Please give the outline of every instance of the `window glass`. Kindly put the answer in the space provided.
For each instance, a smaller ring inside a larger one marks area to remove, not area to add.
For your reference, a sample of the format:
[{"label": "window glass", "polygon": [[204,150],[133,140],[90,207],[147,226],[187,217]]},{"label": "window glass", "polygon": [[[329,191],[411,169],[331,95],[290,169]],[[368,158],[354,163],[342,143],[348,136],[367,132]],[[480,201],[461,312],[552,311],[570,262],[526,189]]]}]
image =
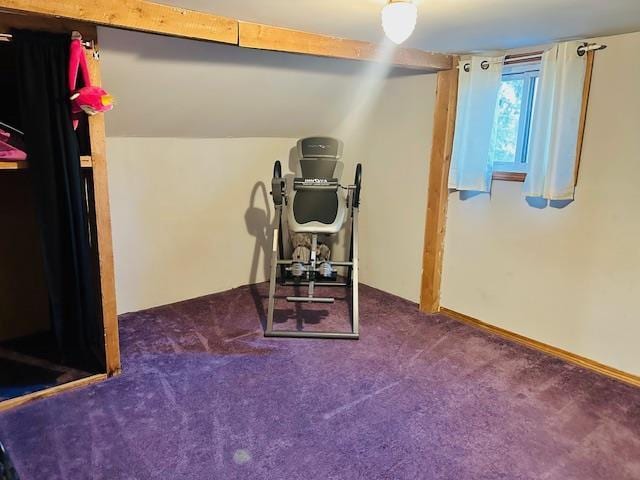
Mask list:
[{"label": "window glass", "polygon": [[521,65],[505,67],[497,101],[491,140],[490,159],[493,164],[493,170],[497,172],[526,172],[529,140],[539,72],[539,66]]},{"label": "window glass", "polygon": [[518,146],[518,137],[525,79],[521,78],[517,79],[503,80],[499,92],[493,129],[490,154],[492,162],[509,163],[515,163]]}]

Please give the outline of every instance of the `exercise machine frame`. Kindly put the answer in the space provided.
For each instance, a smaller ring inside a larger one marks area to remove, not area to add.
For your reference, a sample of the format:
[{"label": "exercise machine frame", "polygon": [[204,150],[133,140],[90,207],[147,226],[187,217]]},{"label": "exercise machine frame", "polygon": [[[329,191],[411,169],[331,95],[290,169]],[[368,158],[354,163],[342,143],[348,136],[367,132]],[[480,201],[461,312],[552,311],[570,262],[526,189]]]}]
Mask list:
[{"label": "exercise machine frame", "polygon": [[[346,186],[337,185],[336,188],[347,189],[348,220],[351,224],[350,248],[348,261],[331,261],[332,266],[343,267],[347,268],[346,280],[342,282],[336,281],[317,281],[318,267],[316,252],[318,233],[312,233],[312,245],[310,258],[309,262],[303,262],[309,277],[305,280],[287,281],[287,268],[293,264],[295,260],[282,258],[284,254],[284,245],[282,215],[283,209],[288,203],[286,188],[286,182],[282,175],[280,161],[275,161],[271,194],[273,198],[275,209],[275,227],[273,232],[272,251],[270,269],[268,312],[265,336],[272,337],[319,338],[332,339],[359,339],[358,271],[358,217],[360,197],[362,168],[361,164],[357,164],[354,184]],[[314,297],[315,287],[342,287],[351,288],[352,298],[351,313],[352,327],[350,332],[279,330],[273,329],[276,286],[279,279],[282,286],[297,286],[304,285],[308,286],[308,297],[285,297],[288,302],[313,303],[334,303],[334,298],[320,297]],[[325,184],[303,187],[312,189],[327,188]]]}]

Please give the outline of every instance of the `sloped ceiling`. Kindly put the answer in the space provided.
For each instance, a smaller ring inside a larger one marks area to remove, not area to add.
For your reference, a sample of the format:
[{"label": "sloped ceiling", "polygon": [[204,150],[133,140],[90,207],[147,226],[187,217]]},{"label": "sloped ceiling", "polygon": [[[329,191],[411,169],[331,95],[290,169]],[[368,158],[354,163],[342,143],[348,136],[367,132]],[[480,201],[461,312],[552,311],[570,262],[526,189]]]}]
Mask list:
[{"label": "sloped ceiling", "polygon": [[[184,137],[297,137],[334,132],[362,101],[375,102],[376,84],[371,79],[382,74],[374,64],[261,51],[133,32],[99,28],[104,86],[117,98],[116,108],[107,114],[107,135],[112,136]],[[640,29],[640,0],[419,0],[420,22],[409,45],[433,51],[458,52],[537,45],[564,37],[590,37]],[[174,5],[208,11],[237,18],[327,34],[373,41],[381,39],[379,12],[384,0],[159,0]]]},{"label": "sloped ceiling", "polygon": [[216,138],[227,137],[297,137],[334,132],[363,103],[374,102],[382,80],[386,75],[406,75],[412,72],[389,72],[376,63],[359,62],[247,49],[233,46],[104,28],[99,28],[103,85],[117,99],[114,110],[106,113],[107,136]]},{"label": "sloped ceiling", "polygon": [[[415,0],[419,8],[419,22],[415,33],[406,45],[431,51],[461,53],[483,50],[503,49],[547,43],[555,40],[616,34],[640,30],[640,0]],[[243,20],[270,24],[313,32],[377,42],[382,34],[379,20],[380,10],[387,0],[155,0],[162,3],[220,14]]]}]

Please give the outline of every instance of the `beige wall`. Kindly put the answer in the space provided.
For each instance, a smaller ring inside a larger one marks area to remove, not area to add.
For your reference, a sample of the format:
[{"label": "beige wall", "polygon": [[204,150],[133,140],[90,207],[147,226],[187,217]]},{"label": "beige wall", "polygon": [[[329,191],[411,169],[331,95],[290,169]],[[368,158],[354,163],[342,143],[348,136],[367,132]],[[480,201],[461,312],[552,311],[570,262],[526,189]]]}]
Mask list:
[{"label": "beige wall", "polygon": [[266,263],[265,250],[270,248],[269,230],[274,214],[269,194],[272,165],[278,158],[285,164],[295,139],[262,138],[228,139],[109,138],[107,144],[109,159],[109,172],[118,311],[122,313],[170,303],[265,280]]},{"label": "beige wall", "polygon": [[361,278],[364,283],[413,301],[419,301],[420,283],[426,209],[428,172],[435,98],[435,75],[397,76],[389,80],[372,116],[363,153],[363,179],[364,189],[361,212]]},{"label": "beige wall", "polygon": [[[371,102],[373,97],[361,94],[364,77],[385,74],[377,68],[372,71],[369,63],[255,50],[208,42],[202,42],[106,28],[99,28],[104,87],[116,98],[116,107],[106,115],[108,137],[212,138],[241,137],[296,137],[336,131],[352,111],[356,102]],[[368,85],[368,90],[375,94],[376,85]]]},{"label": "beige wall", "polygon": [[575,201],[564,208],[533,208],[521,196],[521,183],[494,182],[492,194],[461,200],[457,193],[450,196],[445,249],[442,305],[498,326],[629,372],[640,375],[640,355],[638,347],[640,328],[637,301],[640,296],[640,189],[637,182],[640,177],[640,64],[634,60],[640,48],[640,33],[601,39],[609,48],[596,54],[595,64],[579,182]]},{"label": "beige wall", "polygon": [[[356,162],[364,164],[364,188],[361,221],[361,281],[415,300],[418,294],[426,196],[427,173],[436,76],[387,70],[379,64],[343,61],[258,51],[100,28],[104,85],[117,99],[116,108],[107,114],[108,152],[118,309],[121,313],[187,299],[266,279],[267,254],[273,209],[269,192],[273,162],[280,159],[286,171],[291,169],[290,150],[298,138],[311,135],[333,135],[345,140],[343,184],[352,181]],[[346,243],[342,237],[334,247],[334,259],[345,255]]]}]

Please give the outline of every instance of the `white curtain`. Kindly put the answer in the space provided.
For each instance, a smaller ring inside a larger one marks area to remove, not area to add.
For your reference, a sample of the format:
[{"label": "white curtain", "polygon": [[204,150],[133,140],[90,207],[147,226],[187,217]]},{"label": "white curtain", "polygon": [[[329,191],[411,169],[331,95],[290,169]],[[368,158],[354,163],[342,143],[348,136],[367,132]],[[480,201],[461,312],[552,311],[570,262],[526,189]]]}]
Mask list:
[{"label": "white curtain", "polygon": [[585,77],[587,56],[578,56],[577,49],[583,43],[574,41],[557,44],[543,54],[536,100],[534,106],[528,158],[529,169],[524,186],[524,195],[532,197],[540,197],[551,200],[569,200],[574,198],[578,135]]},{"label": "white curtain", "polygon": [[[491,57],[475,56],[468,60],[460,61],[458,93],[457,113],[449,180],[449,188],[459,190],[489,192],[491,187],[492,165],[489,157],[491,138],[498,94],[501,82],[504,57]],[[464,65],[469,63],[469,72],[465,71]]]}]

